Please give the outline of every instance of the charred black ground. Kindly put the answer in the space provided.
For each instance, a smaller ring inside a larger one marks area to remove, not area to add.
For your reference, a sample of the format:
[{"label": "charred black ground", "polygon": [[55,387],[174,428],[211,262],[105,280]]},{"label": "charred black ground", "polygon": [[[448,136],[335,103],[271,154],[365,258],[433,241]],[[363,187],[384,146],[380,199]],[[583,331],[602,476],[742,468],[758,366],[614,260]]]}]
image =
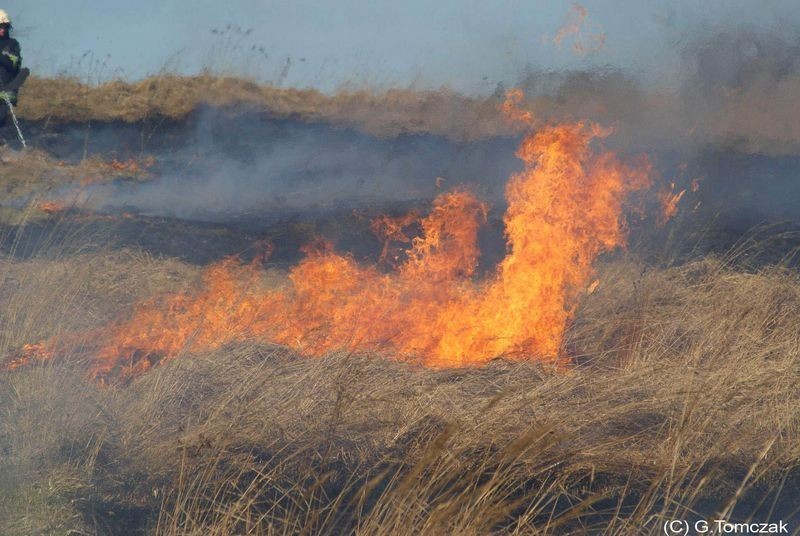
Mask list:
[{"label": "charred black ground", "polygon": [[[437,192],[464,184],[491,204],[490,222],[482,234],[485,269],[504,254],[502,223],[504,186],[509,176],[521,167],[513,154],[520,138],[498,137],[459,143],[447,137],[428,134],[378,136],[335,124],[283,118],[249,107],[201,107],[181,119],[155,117],[134,123],[96,121],[80,124],[39,121],[24,122],[31,145],[59,160],[72,163],[93,157],[123,161],[147,156],[154,160],[146,182],[118,178],[109,183],[78,189],[64,185],[61,192],[43,194],[43,199],[77,200],[77,207],[20,228],[6,226],[3,235],[24,255],[34,250],[43,236],[80,232],[107,237],[115,247],[140,246],[148,251],[200,263],[248,252],[254,242],[267,239],[275,244],[275,263],[292,263],[300,256],[299,247],[315,236],[325,237],[360,258],[372,256],[380,247],[368,227],[373,217],[380,214],[399,214],[413,209],[424,211]],[[664,229],[656,229],[654,216],[631,225],[632,244],[658,252],[668,241],[670,257],[678,259],[728,250],[755,227],[767,227],[780,236],[779,245],[763,256],[772,260],[795,247],[794,233],[800,221],[800,210],[792,200],[800,195],[797,179],[800,157],[763,155],[739,152],[735,147],[707,147],[690,152],[653,148],[648,153],[663,184],[675,183],[675,191],[687,190],[676,219]],[[124,213],[127,218],[103,218],[95,216],[119,216]]]}]

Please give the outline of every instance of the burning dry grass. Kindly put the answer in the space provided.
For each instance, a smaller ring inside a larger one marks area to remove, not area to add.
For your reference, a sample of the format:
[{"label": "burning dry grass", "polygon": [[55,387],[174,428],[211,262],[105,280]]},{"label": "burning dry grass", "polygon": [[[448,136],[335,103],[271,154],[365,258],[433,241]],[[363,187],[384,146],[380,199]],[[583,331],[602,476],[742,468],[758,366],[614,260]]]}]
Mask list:
[{"label": "burning dry grass", "polygon": [[[123,177],[129,180],[145,181],[150,178],[148,170],[155,162],[151,157],[146,157],[124,161],[114,160],[105,160],[98,156],[89,157],[76,162],[69,162],[58,160],[41,150],[29,150],[22,152],[16,152],[5,149],[0,152],[0,222],[17,223],[43,217],[69,209],[71,200],[68,196],[57,196],[59,188],[71,186],[82,187],[111,181]],[[48,201],[48,196],[55,196],[56,201]],[[39,200],[30,204],[29,200]]]},{"label": "burning dry grass", "polygon": [[[576,365],[556,370],[539,361],[488,359],[500,351],[485,354],[475,368],[436,370],[398,361],[398,346],[347,353],[325,346],[313,359],[257,338],[228,337],[225,344],[191,346],[193,328],[162,366],[132,377],[127,387],[107,388],[87,380],[92,342],[70,347],[60,360],[0,375],[0,533],[201,534],[341,533],[418,534],[510,532],[517,533],[661,533],[661,520],[694,516],[790,518],[800,483],[800,410],[799,379],[800,275],[781,266],[747,271],[726,260],[710,258],[669,269],[654,269],[635,260],[607,259],[594,274],[594,258],[625,241],[620,209],[626,191],[644,186],[646,172],[623,167],[610,152],[596,154],[585,147],[597,133],[582,125],[542,129],[542,136],[565,140],[581,166],[558,150],[544,150],[535,136],[523,145],[541,162],[513,179],[509,191],[528,201],[540,199],[524,186],[557,199],[548,188],[599,184],[600,206],[581,191],[560,196],[598,217],[578,226],[572,222],[575,207],[549,203],[544,219],[511,196],[507,226],[515,254],[530,252],[530,259],[514,265],[540,269],[557,256],[544,246],[565,246],[574,235],[545,233],[553,229],[574,231],[584,248],[565,248],[564,261],[551,276],[511,278],[524,287],[510,295],[526,295],[536,280],[554,281],[572,267],[568,300],[555,302],[555,309],[572,311],[558,323],[557,348]],[[200,270],[133,252],[68,255],[56,248],[26,261],[0,259],[0,358],[6,359],[28,343],[106,326],[109,318],[133,318],[126,326],[138,328],[131,305],[161,295],[186,310],[189,282],[200,281]],[[426,234],[412,241],[407,272],[429,267],[421,280],[443,286],[434,276],[443,265],[458,276],[458,289],[472,282],[471,240],[437,241],[455,233],[436,223],[435,212],[420,223]],[[355,304],[344,301],[366,285],[356,276],[341,293],[328,293],[323,322]],[[248,268],[269,291],[287,287],[293,275]],[[453,199],[468,200],[467,221],[479,221],[484,209],[463,191]],[[214,298],[200,302],[201,321],[213,307],[243,304]],[[481,324],[486,308],[461,306],[455,320],[471,315]],[[534,293],[511,315],[542,304],[542,297]],[[145,326],[160,335],[169,331],[159,315]],[[235,316],[225,316],[224,330],[242,330]],[[300,268],[326,267],[311,255]],[[378,269],[352,269],[384,281]],[[548,180],[525,181],[526,173],[539,173]],[[422,322],[401,324],[411,336]],[[349,266],[347,257],[330,257],[336,266]],[[312,288],[315,278],[294,277]],[[592,276],[601,281],[584,292]],[[456,258],[455,266],[434,262]]]},{"label": "burning dry grass", "polygon": [[[800,280],[795,272],[778,268],[747,272],[711,258],[676,268],[652,270],[632,261],[611,261],[600,267],[600,287],[585,299],[567,338],[580,367],[559,373],[531,364],[496,360],[481,368],[435,371],[394,362],[377,355],[332,354],[319,359],[300,358],[282,347],[236,345],[170,362],[122,389],[100,388],[86,381],[83,365],[69,360],[0,376],[0,530],[3,534],[66,533],[247,534],[341,532],[400,534],[483,533],[494,530],[528,533],[602,532],[659,533],[662,518],[718,514],[724,517],[789,518],[800,486],[800,406],[797,326],[800,321]],[[128,253],[114,258],[103,257],[4,264],[5,327],[4,352],[20,341],[92,324],[121,306],[160,291],[175,291],[192,271],[181,265]],[[67,286],[56,285],[66,271],[72,275]]]},{"label": "burning dry grass", "polygon": [[[13,370],[33,360],[52,359],[85,345],[97,357],[91,376],[114,383],[128,380],[188,349],[194,353],[216,349],[227,343],[248,340],[287,345],[304,356],[319,356],[335,350],[386,352],[428,365],[452,367],[481,364],[497,356],[559,362],[566,327],[573,317],[575,302],[589,282],[597,256],[625,244],[628,233],[622,212],[629,195],[651,186],[650,165],[645,158],[630,166],[595,144],[610,132],[594,124],[579,123],[543,127],[525,137],[517,154],[526,166],[510,179],[506,192],[508,207],[504,220],[509,253],[485,281],[473,280],[479,257],[478,230],[486,220],[488,207],[465,189],[437,195],[431,213],[419,222],[422,233],[413,239],[403,261],[391,275],[357,264],[351,256],[335,253],[330,245],[306,248],[307,258],[290,270],[291,289],[259,289],[260,271],[228,261],[208,268],[200,291],[140,305],[130,319],[88,334],[69,336],[26,346],[8,366]],[[512,118],[524,120],[531,129],[535,119],[515,106],[523,94],[511,91],[506,108]]]}]

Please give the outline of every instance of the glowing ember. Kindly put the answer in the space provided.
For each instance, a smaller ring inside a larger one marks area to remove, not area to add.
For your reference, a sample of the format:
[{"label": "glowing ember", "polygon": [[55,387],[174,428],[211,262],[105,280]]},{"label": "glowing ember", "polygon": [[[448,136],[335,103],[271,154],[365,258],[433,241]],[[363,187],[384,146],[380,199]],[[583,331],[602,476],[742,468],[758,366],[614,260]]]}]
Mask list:
[{"label": "glowing ember", "polygon": [[54,351],[43,343],[25,344],[17,356],[5,363],[4,368],[12,371],[37,361],[45,361],[54,358]]},{"label": "glowing ember", "polygon": [[147,157],[140,159],[131,158],[125,161],[120,161],[115,159],[110,162],[109,166],[115,171],[132,174],[138,174],[144,172],[155,164],[155,159],[151,156],[147,156]]},{"label": "glowing ember", "polygon": [[58,201],[46,201],[38,204],[37,207],[39,210],[48,214],[52,214],[64,211],[67,209],[67,205],[65,203]]},{"label": "glowing ember", "polygon": [[[360,266],[350,256],[335,252],[330,244],[320,241],[306,248],[306,258],[291,270],[283,288],[266,287],[257,265],[228,260],[207,268],[201,290],[140,304],[127,321],[118,322],[92,335],[95,359],[91,372],[95,378],[130,378],[182,353],[212,350],[232,341],[249,340],[288,345],[303,355],[318,356],[332,350],[385,351],[389,355],[434,366],[460,366],[481,364],[497,356],[561,363],[563,336],[581,296],[595,289],[592,266],[599,254],[625,244],[627,232],[622,209],[629,192],[649,187],[650,164],[643,160],[631,167],[622,163],[615,155],[592,146],[610,132],[590,123],[545,126],[525,138],[517,153],[525,169],[511,177],[506,190],[508,208],[504,219],[509,252],[492,275],[482,280],[474,277],[479,255],[477,232],[486,219],[488,206],[463,188],[438,195],[426,217],[379,218],[372,226],[385,241],[383,257],[391,255],[390,243],[406,244],[398,253],[396,264],[387,274],[374,266]],[[532,124],[532,117],[515,106],[522,94],[513,91],[506,105],[510,118]],[[408,228],[420,229],[413,239]]]}]

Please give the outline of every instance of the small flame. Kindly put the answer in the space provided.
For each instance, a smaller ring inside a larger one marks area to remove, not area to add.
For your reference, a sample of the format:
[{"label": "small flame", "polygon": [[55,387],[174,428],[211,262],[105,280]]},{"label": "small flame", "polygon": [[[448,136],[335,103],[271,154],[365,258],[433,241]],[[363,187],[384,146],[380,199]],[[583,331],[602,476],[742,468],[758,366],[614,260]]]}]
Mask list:
[{"label": "small flame", "polygon": [[41,211],[48,214],[52,214],[64,211],[68,208],[64,203],[57,201],[46,201],[38,204],[37,208]]},{"label": "small flame", "polygon": [[512,88],[507,90],[502,108],[504,116],[512,123],[519,123],[524,127],[529,128],[534,122],[534,117],[531,112],[520,108],[525,98],[524,94],[519,88]]},{"label": "small flame", "polygon": [[109,164],[110,168],[118,172],[128,173],[134,175],[142,173],[152,167],[155,163],[155,159],[151,155],[140,159],[131,158],[125,161],[120,161],[116,159],[112,160]]},{"label": "small flame", "polygon": [[574,39],[572,48],[575,53],[582,56],[593,54],[602,50],[605,45],[606,35],[602,28],[598,26],[588,33],[584,32],[588,15],[587,9],[583,6],[577,3],[573,3],[565,22],[558,30],[551,42],[559,47],[568,37],[574,36]]},{"label": "small flame", "polygon": [[675,194],[676,183],[671,183],[669,190],[663,190],[659,192],[658,197],[661,207],[661,212],[658,218],[658,225],[663,226],[677,213],[679,204],[686,191],[685,189]]},{"label": "small flame", "polygon": [[52,359],[55,354],[54,350],[44,343],[25,344],[18,353],[4,365],[4,369],[12,371],[22,367],[27,366],[37,361],[47,361]]},{"label": "small flame", "polygon": [[598,288],[600,284],[600,280],[594,280],[589,286],[586,291],[586,294],[589,295],[593,294]]}]

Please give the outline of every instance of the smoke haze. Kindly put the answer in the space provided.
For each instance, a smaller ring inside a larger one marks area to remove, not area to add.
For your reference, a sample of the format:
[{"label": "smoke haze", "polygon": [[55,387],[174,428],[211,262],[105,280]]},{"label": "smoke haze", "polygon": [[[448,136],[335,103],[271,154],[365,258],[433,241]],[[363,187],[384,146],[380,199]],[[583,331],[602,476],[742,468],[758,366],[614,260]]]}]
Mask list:
[{"label": "smoke haze", "polygon": [[[156,155],[160,165],[155,180],[146,184],[119,182],[82,191],[79,197],[100,211],[130,210],[149,215],[208,221],[275,218],[310,211],[344,210],[367,205],[380,206],[429,200],[441,189],[465,183],[495,206],[502,209],[504,187],[509,175],[521,167],[513,152],[522,134],[504,119],[499,110],[506,88],[501,86],[489,97],[466,97],[448,90],[439,92],[404,90],[364,97],[346,97],[346,103],[310,122],[287,114],[281,119],[255,108],[201,108],[184,120],[155,131],[144,151]],[[790,201],[800,194],[796,179],[800,157],[800,112],[794,104],[800,91],[800,31],[760,32],[742,26],[700,36],[682,46],[683,81],[676,88],[649,86],[619,68],[557,71],[526,70],[514,85],[525,92],[529,109],[540,122],[595,121],[616,130],[604,143],[625,156],[649,154],[664,184],[676,183],[676,189],[696,189],[683,202],[684,211],[696,210],[697,217],[741,227],[765,221],[800,220],[800,210]],[[99,153],[114,147],[136,146],[137,133],[133,127],[111,123],[97,126],[93,144]],[[76,147],[82,132],[67,127],[60,133]]]}]

